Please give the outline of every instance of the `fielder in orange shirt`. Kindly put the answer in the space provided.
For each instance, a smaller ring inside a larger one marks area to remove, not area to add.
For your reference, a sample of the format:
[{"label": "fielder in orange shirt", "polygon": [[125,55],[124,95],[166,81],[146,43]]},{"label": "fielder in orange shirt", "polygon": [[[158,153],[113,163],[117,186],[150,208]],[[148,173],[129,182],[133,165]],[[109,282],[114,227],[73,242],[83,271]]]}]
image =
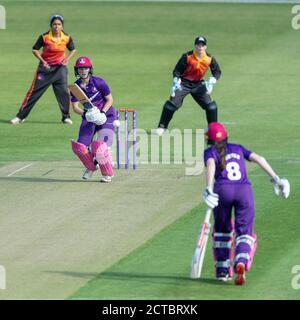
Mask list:
[{"label": "fielder in orange shirt", "polygon": [[[75,53],[75,47],[72,38],[63,30],[64,20],[61,15],[55,15],[50,18],[50,25],[51,29],[44,34],[40,35],[33,47],[33,55],[40,61],[32,83],[16,116],[9,122],[14,125],[22,123],[29,114],[33,107],[50,85],[52,85],[62,116],[62,122],[66,124],[72,124],[69,112],[70,102],[70,98],[67,85],[67,65]],[[65,56],[65,52],[68,48],[69,53],[67,57]],[[38,51],[43,47],[42,54]]]},{"label": "fielder in orange shirt", "polygon": [[[173,72],[173,81],[170,98],[164,104],[160,120],[156,131],[158,135],[162,135],[167,128],[174,114],[182,105],[184,98],[189,94],[191,94],[193,98],[206,113],[207,122],[209,123],[217,121],[217,105],[215,101],[213,101],[210,95],[215,84],[222,74],[220,68],[215,58],[206,52],[207,46],[207,38],[200,36],[194,40],[194,50],[184,53],[177,63]],[[205,75],[209,68],[212,75],[207,82],[204,79]]]}]

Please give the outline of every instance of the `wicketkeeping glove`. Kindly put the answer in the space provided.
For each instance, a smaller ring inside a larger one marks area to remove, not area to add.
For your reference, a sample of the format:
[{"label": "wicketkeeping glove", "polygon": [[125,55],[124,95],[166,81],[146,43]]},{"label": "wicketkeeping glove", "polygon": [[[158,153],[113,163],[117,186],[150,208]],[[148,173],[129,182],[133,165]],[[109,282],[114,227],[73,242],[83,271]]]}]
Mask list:
[{"label": "wicketkeeping glove", "polygon": [[178,77],[174,77],[173,79],[173,83],[171,89],[171,97],[174,97],[175,95],[175,91],[178,90],[182,90],[181,83],[181,79]]},{"label": "wicketkeeping glove", "polygon": [[212,93],[213,87],[216,83],[217,81],[215,77],[210,77],[208,81],[205,81],[206,89],[207,89],[207,93],[210,94]]},{"label": "wicketkeeping glove", "polygon": [[271,179],[271,181],[273,184],[273,189],[276,196],[282,197],[286,199],[289,197],[290,191],[290,186],[289,181],[285,178],[280,179],[278,176],[275,176],[275,177]]},{"label": "wicketkeeping glove", "polygon": [[204,192],[203,195],[203,199],[204,201],[207,205],[209,207],[212,209],[218,206],[219,202],[219,195],[213,192],[212,187],[207,187]]}]

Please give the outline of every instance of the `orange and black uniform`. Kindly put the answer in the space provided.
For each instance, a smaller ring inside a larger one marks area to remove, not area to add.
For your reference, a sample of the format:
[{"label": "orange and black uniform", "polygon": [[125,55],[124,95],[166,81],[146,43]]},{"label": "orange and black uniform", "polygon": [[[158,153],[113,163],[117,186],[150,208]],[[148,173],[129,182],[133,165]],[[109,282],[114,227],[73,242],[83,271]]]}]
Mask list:
[{"label": "orange and black uniform", "polygon": [[62,31],[61,32],[59,41],[53,38],[51,30],[41,35],[40,35],[33,47],[33,49],[38,50],[43,47],[42,57],[49,65],[51,69],[46,69],[40,62],[39,64],[31,86],[26,95],[17,115],[18,118],[25,119],[28,115],[35,104],[47,89],[51,84],[52,86],[62,114],[62,121],[65,119],[70,117],[69,112],[70,99],[67,84],[67,67],[61,64],[65,57],[65,52],[67,48],[70,51],[76,50],[72,39],[69,35]]},{"label": "orange and black uniform", "polygon": [[190,82],[195,83],[203,81],[205,75],[208,69],[210,68],[212,75],[218,80],[221,75],[221,71],[216,59],[209,54],[205,52],[202,58],[198,58],[194,51],[190,51],[182,55],[182,56],[175,67],[173,74],[174,77],[181,77],[182,82]]},{"label": "orange and black uniform", "polygon": [[173,71],[173,77],[177,77],[181,79],[181,90],[175,90],[175,96],[166,101],[163,107],[161,118],[158,126],[166,129],[173,116],[174,112],[178,110],[182,105],[184,98],[189,94],[191,94],[193,98],[206,112],[206,117],[208,123],[217,121],[217,105],[215,101],[212,101],[211,96],[208,94],[204,79],[206,72],[210,69],[212,76],[218,80],[221,75],[221,71],[216,59],[209,54],[205,52],[202,58],[199,58],[194,51],[189,51],[181,56]]}]

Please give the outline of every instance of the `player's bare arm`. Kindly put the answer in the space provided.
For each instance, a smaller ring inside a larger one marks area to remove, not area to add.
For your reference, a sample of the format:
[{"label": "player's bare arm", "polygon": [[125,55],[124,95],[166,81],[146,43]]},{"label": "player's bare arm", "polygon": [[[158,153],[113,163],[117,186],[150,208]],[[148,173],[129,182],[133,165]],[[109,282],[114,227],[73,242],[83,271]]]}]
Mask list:
[{"label": "player's bare arm", "polygon": [[253,152],[252,152],[249,157],[249,159],[250,161],[255,163],[259,165],[271,178],[273,178],[277,175],[276,174],[270,165],[265,158]]},{"label": "player's bare arm", "polygon": [[212,209],[218,205],[219,201],[219,197],[213,190],[214,182],[214,178],[216,169],[216,165],[214,159],[210,157],[207,161],[206,180],[206,188],[203,194],[203,199],[207,206]]},{"label": "player's bare arm", "polygon": [[50,69],[50,67],[48,63],[43,59],[39,51],[40,50],[33,49],[32,51],[34,56],[39,60],[46,69]]},{"label": "player's bare arm", "polygon": [[72,57],[75,55],[76,50],[71,50],[66,58],[64,58],[64,60],[62,62],[63,65],[67,66]]},{"label": "player's bare arm", "polygon": [[280,196],[286,199],[289,197],[290,191],[290,186],[289,181],[285,178],[281,178],[276,174],[271,166],[264,157],[254,153],[250,153],[249,160],[256,163],[257,164],[272,178],[271,181],[273,184],[273,188],[275,195]]},{"label": "player's bare arm", "polygon": [[110,94],[106,96],[105,97],[106,102],[102,110],[102,112],[106,113],[109,110],[113,103],[113,99],[112,94]]},{"label": "player's bare arm", "polygon": [[73,111],[78,114],[82,116],[84,113],[83,109],[81,107],[80,109],[79,102],[73,102],[71,103]]},{"label": "player's bare arm", "polygon": [[209,158],[207,162],[207,166],[206,183],[207,187],[212,186],[213,186],[214,182],[214,178],[216,167],[215,162],[213,158]]}]

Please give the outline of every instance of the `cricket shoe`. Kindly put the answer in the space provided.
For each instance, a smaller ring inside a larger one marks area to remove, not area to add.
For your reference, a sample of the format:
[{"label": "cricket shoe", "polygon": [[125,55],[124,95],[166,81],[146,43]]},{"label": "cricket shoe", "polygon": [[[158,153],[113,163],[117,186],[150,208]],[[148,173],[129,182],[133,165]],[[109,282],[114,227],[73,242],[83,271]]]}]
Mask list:
[{"label": "cricket shoe", "polygon": [[230,274],[225,274],[222,276],[218,276],[217,279],[219,281],[225,282],[233,280],[231,279],[233,278],[228,275]]},{"label": "cricket shoe", "polygon": [[62,120],[63,124],[67,124],[72,125],[73,123],[71,119],[69,118],[64,118],[66,119]]},{"label": "cricket shoe", "polygon": [[229,272],[228,271],[224,271],[222,272],[218,272],[216,276],[216,279],[219,281],[226,282],[232,280],[232,278]]},{"label": "cricket shoe", "polygon": [[20,124],[24,122],[25,120],[26,119],[21,119],[17,117],[16,117],[11,120],[10,121],[11,124],[14,125]]},{"label": "cricket shoe", "polygon": [[157,128],[155,132],[158,136],[162,136],[165,131],[165,129],[160,127],[158,128]]},{"label": "cricket shoe", "polygon": [[90,180],[92,179],[93,171],[92,171],[88,169],[86,169],[82,177],[82,179],[86,180]]},{"label": "cricket shoe", "polygon": [[106,183],[110,183],[112,181],[112,177],[110,176],[102,176],[100,180],[100,182]]},{"label": "cricket shoe", "polygon": [[235,281],[235,285],[244,285],[246,281],[246,275],[245,264],[240,262],[241,263],[238,263],[236,267],[236,271],[237,275]]}]

